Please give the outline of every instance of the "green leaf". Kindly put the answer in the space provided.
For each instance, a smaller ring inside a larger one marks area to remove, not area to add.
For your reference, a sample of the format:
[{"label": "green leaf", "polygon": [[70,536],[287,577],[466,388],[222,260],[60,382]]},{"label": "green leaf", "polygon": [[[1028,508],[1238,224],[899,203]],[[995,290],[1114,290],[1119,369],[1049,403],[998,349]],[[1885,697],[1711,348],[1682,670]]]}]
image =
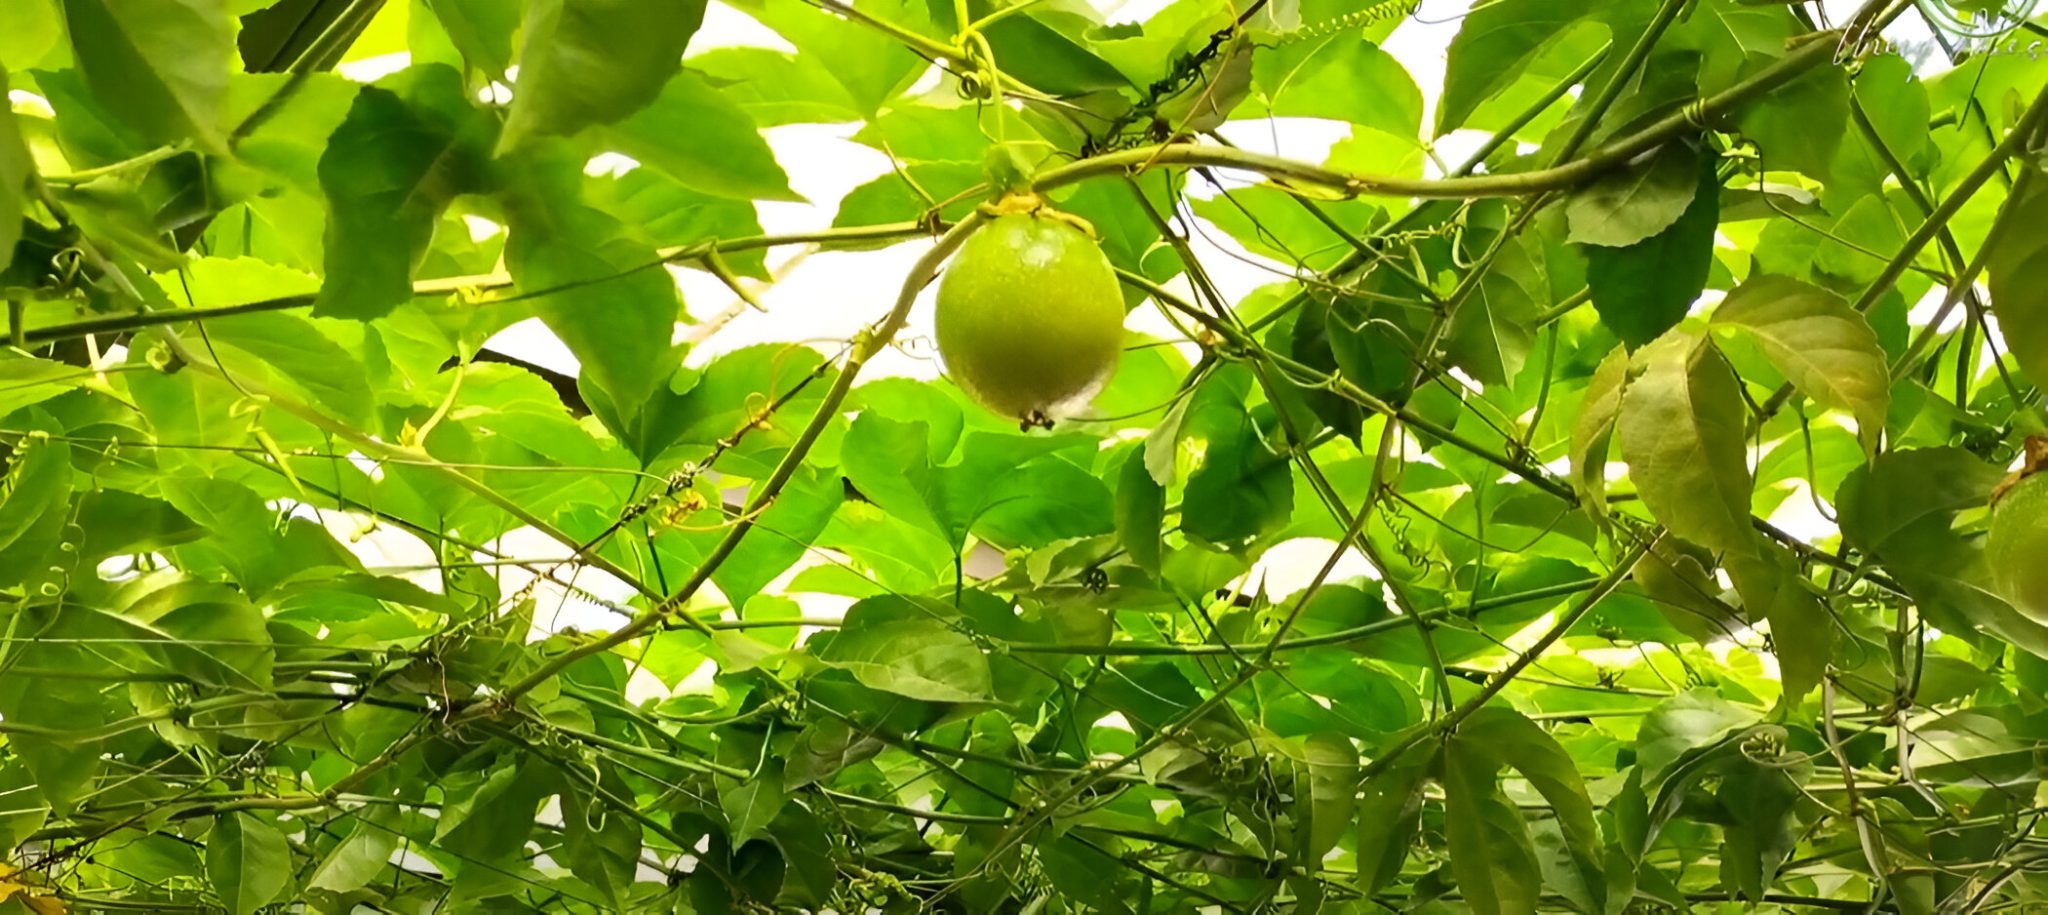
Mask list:
[{"label": "green leaf", "polygon": [[427,251],[443,210],[456,195],[480,191],[486,186],[485,167],[497,120],[470,105],[460,74],[444,65],[427,65],[408,69],[376,85],[362,88],[319,162],[319,180],[330,212],[325,239],[325,278],[314,314],[363,319],[380,317],[411,298],[413,273]]},{"label": "green leaf", "polygon": [[1692,334],[1674,331],[1641,352],[1642,374],[1627,385],[1616,422],[1620,447],[1646,508],[1676,535],[1714,549],[1745,553],[1753,547],[1750,519],[1751,478],[1745,449],[1747,416],[1737,378],[1717,350]]},{"label": "green leaf", "polygon": [[30,438],[12,449],[0,501],[0,585],[13,585],[47,572],[45,558],[58,546],[67,517],[73,474],[70,464],[71,448],[66,444]]},{"label": "green leaf", "polygon": [[1779,664],[1784,703],[1795,704],[1819,684],[1833,656],[1836,624],[1804,579],[1795,557],[1785,548],[1760,537],[1755,556],[1730,555],[1725,564],[1751,619],[1762,617],[1770,623],[1772,645]]},{"label": "green leaf", "polygon": [[1406,70],[1376,43],[1345,34],[1319,46],[1308,59],[1291,68],[1282,68],[1283,55],[1262,53],[1254,57],[1253,72],[1263,105],[1241,107],[1240,116],[1317,117],[1343,121],[1373,129],[1387,136],[1376,138],[1384,142],[1414,141],[1419,135],[1423,108],[1421,93]]},{"label": "green leaf", "polygon": [[1575,485],[1583,502],[1597,510],[1605,509],[1606,470],[1613,431],[1619,414],[1629,370],[1629,353],[1617,346],[1602,360],[1589,382],[1581,403],[1580,412],[1572,430],[1570,452]]},{"label": "green leaf", "polygon": [[1704,288],[1712,261],[1719,202],[1719,186],[1711,158],[1700,162],[1697,188],[1679,218],[1658,233],[1626,247],[1588,246],[1582,249],[1587,259],[1586,279],[1593,304],[1602,321],[1632,348],[1642,346],[1678,324]]},{"label": "green leaf", "polygon": [[90,373],[78,367],[29,356],[12,355],[0,359],[0,418],[23,408],[53,398],[86,382],[91,378]]},{"label": "green leaf", "polygon": [[[11,261],[15,247],[21,236],[21,220],[26,210],[28,187],[35,168],[11,105],[0,106],[0,258]],[[9,81],[6,69],[0,65],[0,97],[7,97]],[[0,403],[0,416],[11,411]]]},{"label": "green leaf", "polygon": [[849,671],[863,686],[930,702],[977,702],[992,699],[989,663],[971,640],[936,620],[901,619],[845,628],[836,633],[818,658],[828,666]]},{"label": "green leaf", "polygon": [[2038,382],[2048,378],[2048,239],[2038,228],[2048,222],[2048,176],[2037,172],[2025,182],[2023,192],[2009,196],[1998,214],[1996,245],[1988,256],[1987,272],[1992,308],[2013,357],[2028,377]]},{"label": "green leaf", "polygon": [[1838,495],[1839,521],[1846,543],[1877,557],[1916,600],[1921,611],[1935,626],[1970,637],[1979,632],[2000,638],[2039,656],[2048,657],[2048,626],[2014,609],[1995,587],[1981,538],[1966,536],[1955,524],[1958,513],[1984,506],[2006,474],[1967,452],[1953,447],[1889,451],[1845,480]]},{"label": "green leaf", "polygon": [[1690,758],[1694,751],[1718,744],[1731,735],[1757,722],[1757,715],[1703,690],[1691,690],[1661,703],[1644,718],[1635,742],[1636,766],[1644,790],[1654,793],[1682,762]]},{"label": "green leaf", "polygon": [[1559,743],[1527,717],[1510,709],[1499,706],[1480,708],[1459,725],[1456,740],[1483,747],[1521,775],[1548,802],[1559,823],[1576,872],[1597,901],[1606,883],[1602,870],[1603,843],[1583,779],[1572,756]]},{"label": "green leaf", "polygon": [[1439,137],[1461,127],[1481,103],[1507,87],[1525,69],[1545,46],[1558,38],[1589,13],[1589,6],[1567,0],[1497,0],[1471,10],[1449,46],[1442,97],[1438,101],[1435,134]]},{"label": "green leaf", "polygon": [[790,798],[783,785],[782,767],[779,763],[771,762],[757,774],[743,781],[720,778],[719,804],[726,817],[729,841],[736,847],[762,834]]},{"label": "green leaf", "polygon": [[1848,123],[1847,105],[1851,92],[1843,69],[1836,67],[1818,67],[1742,107],[1734,119],[1742,134],[1759,146],[1763,166],[1770,171],[1796,171],[1826,183],[1832,176],[1832,163],[1844,136],[1853,130]]},{"label": "green leaf", "polygon": [[524,294],[536,297],[534,310],[583,366],[583,374],[607,395],[629,430],[636,424],[644,407],[664,388],[681,361],[671,342],[681,307],[674,280],[657,265],[660,257],[646,246],[622,237],[623,228],[614,218],[571,199],[528,197],[512,211],[505,260],[509,272]]},{"label": "green leaf", "polygon": [[691,56],[691,67],[723,87],[723,94],[764,128],[794,123],[837,123],[861,120],[865,113],[856,106],[847,89],[825,63],[815,57],[753,47],[727,47],[708,50]]},{"label": "green leaf", "polygon": [[1566,203],[1566,216],[1570,228],[1569,241],[1582,244],[1623,248],[1635,245],[1666,230],[1686,212],[1700,188],[1698,154],[1686,144],[1672,144],[1646,160],[1611,173],[1572,195]]},{"label": "green leaf", "polygon": [[1145,448],[1133,448],[1123,463],[1116,489],[1116,525],[1119,541],[1134,563],[1155,577],[1159,573],[1164,525],[1164,490],[1147,469]]},{"label": "green leaf", "polygon": [[361,889],[389,866],[392,853],[396,850],[402,835],[387,821],[392,819],[373,807],[357,813],[355,826],[315,868],[307,880],[306,887],[337,893],[345,893]]},{"label": "green leaf", "polygon": [[1496,776],[1503,762],[1490,746],[1456,735],[1447,742],[1441,779],[1444,791],[1444,825],[1449,848],[1451,872],[1467,906],[1478,915],[1516,915],[1535,912],[1542,885],[1533,842],[1518,810],[1501,792]]},{"label": "green leaf", "polygon": [[[582,791],[568,791],[561,795],[563,826],[563,861],[577,877],[599,889],[614,907],[623,907],[637,871],[642,844],[641,825],[625,813]],[[623,779],[606,767],[601,767],[597,784],[613,797],[630,798],[633,792]]]},{"label": "green leaf", "polygon": [[62,0],[76,61],[95,97],[149,143],[167,144],[189,139],[212,151],[224,148],[225,132],[221,117],[233,51],[233,28],[225,0]]},{"label": "green leaf", "polygon": [[76,547],[81,559],[95,560],[119,553],[145,553],[169,548],[204,537],[206,530],[167,502],[119,490],[103,489],[83,494],[75,506],[72,521],[84,532]]},{"label": "green leaf", "polygon": [[704,18],[705,0],[529,0],[522,33],[517,84],[498,146],[501,152],[518,148],[540,135],[573,135],[587,127],[614,122],[648,106],[679,71],[683,52]]},{"label": "green leaf", "polygon": [[249,915],[278,898],[289,882],[291,875],[291,856],[285,837],[274,824],[249,813],[235,812],[221,818],[207,837],[205,858],[208,878],[228,911],[237,915]]},{"label": "green leaf", "polygon": [[803,202],[803,198],[789,189],[788,178],[750,116],[698,73],[687,69],[666,83],[653,103],[605,131],[606,139],[622,152],[660,170],[693,191],[725,197]]},{"label": "green leaf", "polygon": [[1248,371],[1235,366],[1217,371],[1194,391],[1178,435],[1179,448],[1198,457],[1188,477],[1182,504],[1182,532],[1212,544],[1230,544],[1270,532],[1285,522],[1292,505],[1292,478],[1287,465],[1269,446],[1260,424],[1243,403],[1251,383]]},{"label": "green leaf", "polygon": [[[855,119],[871,118],[930,65],[894,37],[809,4],[785,4],[761,0],[740,0],[733,5],[770,27],[797,48],[796,56],[782,55],[791,64],[770,72],[798,80],[813,65],[840,84]],[[873,0],[862,7],[863,12],[916,32],[937,32],[927,28],[930,18],[926,4],[917,0]]]},{"label": "green leaf", "polygon": [[281,312],[266,312],[210,319],[205,328],[211,343],[245,351],[270,366],[278,378],[307,393],[332,415],[358,425],[366,424],[375,398],[362,364],[344,347],[324,334],[311,320]]},{"label": "green leaf", "polygon": [[1721,874],[1723,882],[1751,902],[1762,902],[1782,865],[1791,855],[1798,842],[1796,811],[1809,796],[1803,788],[1814,768],[1805,753],[1792,753],[1772,760],[1754,759],[1745,754],[1731,754],[1721,774],[1719,799],[1729,819],[1722,829]]},{"label": "green leaf", "polygon": [[1496,255],[1471,298],[1454,315],[1445,346],[1454,363],[1481,382],[1491,386],[1506,386],[1521,373],[1534,339],[1535,318],[1540,305],[1547,300],[1547,283],[1526,242],[1514,238]]},{"label": "green leaf", "polygon": [[1356,857],[1359,862],[1358,889],[1372,894],[1397,879],[1418,829],[1424,801],[1423,791],[1429,774],[1437,764],[1440,754],[1432,748],[1430,752],[1409,752],[1397,763],[1363,784],[1358,797],[1356,812]]},{"label": "green leaf", "polygon": [[1769,276],[1753,276],[1729,294],[1712,315],[1712,327],[1739,331],[1756,342],[1775,367],[1800,391],[1831,407],[1847,410],[1854,415],[1867,453],[1875,454],[1890,404],[1890,373],[1876,335],[1864,317],[1833,293],[1792,279]]},{"label": "green leaf", "polygon": [[508,755],[497,757],[503,760],[484,773],[466,773],[453,784],[443,784],[449,800],[435,824],[435,843],[468,858],[486,862],[500,862],[521,851],[534,827],[537,810],[545,798],[555,792],[560,776],[545,762],[529,757],[516,761]]},{"label": "green leaf", "polygon": [[478,67],[494,78],[502,78],[512,61],[514,36],[520,26],[525,5],[497,0],[423,0],[450,40],[470,65]]}]

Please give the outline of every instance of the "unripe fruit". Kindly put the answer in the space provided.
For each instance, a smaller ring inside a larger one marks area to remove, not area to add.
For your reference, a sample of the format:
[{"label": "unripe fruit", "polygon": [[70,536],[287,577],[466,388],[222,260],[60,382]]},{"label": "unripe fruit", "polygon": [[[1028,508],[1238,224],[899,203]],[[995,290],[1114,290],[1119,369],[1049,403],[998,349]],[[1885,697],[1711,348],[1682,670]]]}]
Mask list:
[{"label": "unripe fruit", "polygon": [[981,404],[1028,427],[1050,425],[1052,418],[1082,407],[1112,374],[1122,346],[1123,300],[1112,266],[1093,239],[1069,220],[1042,208],[995,217],[965,241],[942,276],[937,296],[935,330],[939,349],[951,378]]},{"label": "unripe fruit", "polygon": [[1986,545],[1995,587],[2016,610],[2034,621],[2048,624],[2048,471],[2048,438],[2029,441],[2030,461],[2020,477],[2003,488],[1993,502],[1991,526]]}]

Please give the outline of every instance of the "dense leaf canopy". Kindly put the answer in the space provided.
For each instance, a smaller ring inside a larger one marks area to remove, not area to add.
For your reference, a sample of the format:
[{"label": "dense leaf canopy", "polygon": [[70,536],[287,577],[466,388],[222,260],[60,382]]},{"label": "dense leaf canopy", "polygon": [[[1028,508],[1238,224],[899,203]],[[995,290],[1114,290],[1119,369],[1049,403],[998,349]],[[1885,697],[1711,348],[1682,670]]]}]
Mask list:
[{"label": "dense leaf canopy", "polygon": [[[2048,609],[2008,602],[2027,569],[1986,559],[1992,502],[2043,427],[2048,354],[2048,68],[2030,3],[1498,0],[1465,14],[1427,87],[1381,45],[1425,14],[1405,0],[1172,0],[1135,22],[1072,0],[476,0],[7,0],[0,21],[0,282],[8,344],[0,365],[0,910],[1266,912],[2043,911]],[[1028,192],[1092,225],[1132,309],[1121,367],[1089,407],[1022,431],[948,384],[862,371],[912,341],[931,282],[1004,192]],[[720,333],[805,253],[897,247],[908,272],[832,302],[866,328],[836,341],[790,321],[778,343],[714,348]],[[830,123],[893,164],[795,232],[765,233],[763,215],[803,203],[769,136]],[[690,47],[710,14],[771,36],[756,45]],[[1943,48],[1894,48],[1880,31],[1926,20]],[[523,334],[573,356],[550,369],[501,342]],[[1235,256],[1270,272],[1248,293],[1219,280]]]}]

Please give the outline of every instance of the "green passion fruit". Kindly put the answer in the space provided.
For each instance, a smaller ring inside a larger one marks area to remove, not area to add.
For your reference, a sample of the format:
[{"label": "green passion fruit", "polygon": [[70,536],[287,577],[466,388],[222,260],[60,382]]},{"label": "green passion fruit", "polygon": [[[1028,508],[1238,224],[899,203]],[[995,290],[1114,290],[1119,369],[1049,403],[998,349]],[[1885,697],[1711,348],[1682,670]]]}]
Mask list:
[{"label": "green passion fruit", "polygon": [[2001,488],[1993,500],[1991,525],[1986,545],[1995,587],[2016,610],[2037,622],[2048,623],[2048,438],[2036,437],[2028,441],[2028,460],[2025,467]]},{"label": "green passion fruit", "polygon": [[1034,205],[1028,211],[999,214],[967,239],[945,270],[937,294],[935,329],[940,354],[952,379],[980,404],[1027,427],[1046,425],[1085,406],[1113,372],[1122,347],[1124,312],[1122,295],[1112,267],[1094,239],[1070,217]]}]

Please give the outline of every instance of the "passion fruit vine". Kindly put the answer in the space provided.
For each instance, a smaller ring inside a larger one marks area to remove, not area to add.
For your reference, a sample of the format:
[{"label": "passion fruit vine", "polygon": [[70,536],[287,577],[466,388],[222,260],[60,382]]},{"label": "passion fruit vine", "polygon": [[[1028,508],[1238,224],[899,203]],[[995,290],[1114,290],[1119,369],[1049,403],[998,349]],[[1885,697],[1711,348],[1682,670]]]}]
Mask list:
[{"label": "passion fruit vine", "polygon": [[1006,199],[992,209],[997,215],[964,242],[942,276],[937,295],[935,327],[939,351],[952,379],[987,409],[1019,421],[1024,427],[1045,426],[1085,405],[1112,374],[1121,351],[1124,307],[1114,270],[1083,222],[1026,197]]},{"label": "passion fruit vine", "polygon": [[2032,620],[2048,625],[2048,436],[2028,439],[2026,465],[2003,485],[1993,497],[1991,526],[1987,541],[1987,557],[1992,566],[1994,585],[2014,608]]}]

